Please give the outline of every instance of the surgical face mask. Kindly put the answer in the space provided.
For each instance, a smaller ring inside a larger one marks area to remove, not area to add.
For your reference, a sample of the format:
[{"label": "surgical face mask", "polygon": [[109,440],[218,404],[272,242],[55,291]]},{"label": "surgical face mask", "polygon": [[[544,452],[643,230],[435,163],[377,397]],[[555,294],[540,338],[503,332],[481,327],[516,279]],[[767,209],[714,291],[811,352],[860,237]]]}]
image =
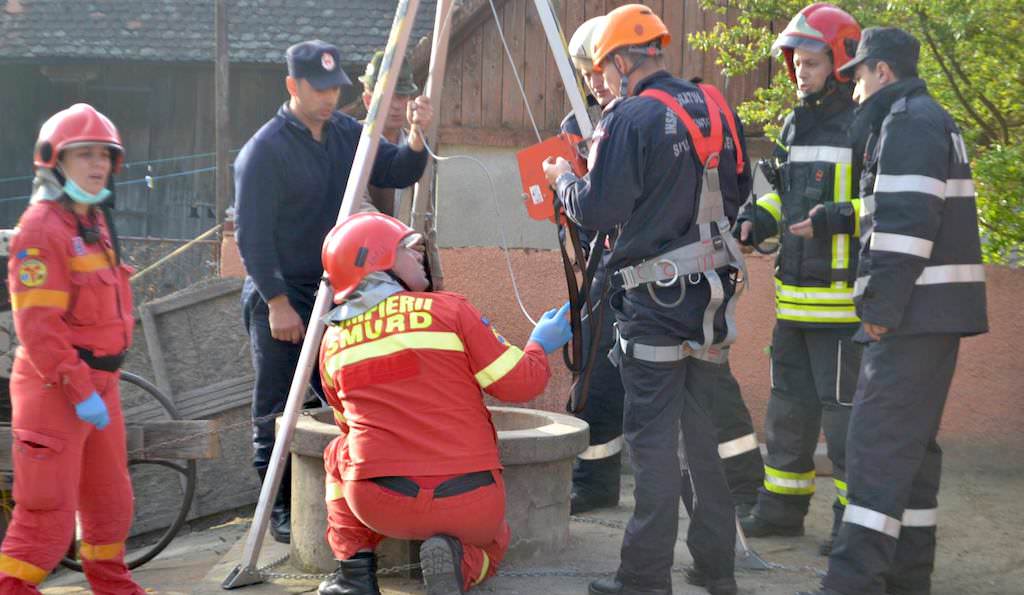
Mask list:
[{"label": "surgical face mask", "polygon": [[89,193],[83,189],[68,177],[63,187],[64,192],[74,201],[81,204],[94,205],[100,203],[108,198],[111,194],[110,188],[104,188],[96,194]]}]

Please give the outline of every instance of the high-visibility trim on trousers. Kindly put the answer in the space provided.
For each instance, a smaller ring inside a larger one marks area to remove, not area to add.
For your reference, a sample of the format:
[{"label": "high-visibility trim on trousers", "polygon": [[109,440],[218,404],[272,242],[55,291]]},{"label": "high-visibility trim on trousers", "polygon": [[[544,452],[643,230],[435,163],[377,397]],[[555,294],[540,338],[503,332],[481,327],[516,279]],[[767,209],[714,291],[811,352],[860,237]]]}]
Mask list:
[{"label": "high-visibility trim on trousers", "polygon": [[107,544],[90,544],[84,541],[80,543],[79,552],[80,557],[84,560],[91,560],[98,561],[115,559],[123,555],[124,551],[124,542],[119,542]]},{"label": "high-visibility trim on trousers", "polygon": [[755,434],[751,433],[729,441],[718,444],[718,451],[720,459],[726,459],[741,455],[760,448]]},{"label": "high-visibility trim on trousers", "polygon": [[783,495],[812,495],[815,491],[815,470],[800,473],[783,471],[765,465],[764,488],[771,492]]},{"label": "high-visibility trim on trousers", "polygon": [[330,477],[328,477],[325,483],[325,501],[330,502],[344,498],[344,489],[343,485],[335,481]]},{"label": "high-visibility trim on trousers", "polygon": [[42,582],[48,574],[46,570],[32,564],[9,556],[5,554],[0,554],[0,573],[23,581],[32,585],[36,585]]},{"label": "high-visibility trim on trousers", "polygon": [[577,457],[584,460],[598,460],[610,457],[621,452],[624,444],[624,437],[621,435],[608,442],[590,446],[584,451]]},{"label": "high-visibility trim on trousers", "polygon": [[905,527],[932,527],[937,525],[937,508],[929,509],[905,509],[902,519],[902,525]]},{"label": "high-visibility trim on trousers", "polygon": [[841,505],[846,506],[849,504],[848,500],[847,487],[847,483],[844,481],[834,478],[833,477],[833,481],[837,491],[837,497]]},{"label": "high-visibility trim on trousers", "polygon": [[481,570],[478,576],[474,579],[472,583],[474,586],[480,584],[487,578],[490,567],[490,557],[486,552],[482,551],[483,561],[481,566]]},{"label": "high-visibility trim on trousers", "polygon": [[898,539],[902,524],[900,520],[894,518],[873,510],[853,504],[847,504],[843,518],[843,522],[854,524],[885,534]]}]

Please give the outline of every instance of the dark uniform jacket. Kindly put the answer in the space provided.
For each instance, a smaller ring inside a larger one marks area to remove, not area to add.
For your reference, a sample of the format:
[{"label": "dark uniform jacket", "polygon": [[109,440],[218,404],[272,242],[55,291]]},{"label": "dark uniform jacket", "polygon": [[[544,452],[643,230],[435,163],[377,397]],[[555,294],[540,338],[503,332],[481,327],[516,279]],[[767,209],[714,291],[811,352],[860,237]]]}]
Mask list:
[{"label": "dark uniform jacket", "polygon": [[[857,186],[861,168],[860,151],[854,148],[848,133],[854,118],[855,105],[849,89],[836,88],[815,100],[807,101],[790,113],[785,122],[773,156],[779,167],[781,188],[762,196],[741,215],[740,220],[754,221],[756,241],[781,234],[781,243],[776,262],[776,316],[779,324],[814,328],[829,327],[856,327],[859,323],[853,304],[853,286],[856,276],[859,247],[859,214],[861,203]],[[789,232],[789,225],[806,219],[811,209],[818,205],[825,205],[814,217],[814,238],[806,239]]]},{"label": "dark uniform jacket", "polygon": [[[285,293],[300,301],[310,300],[323,271],[320,256],[322,243],[327,233],[335,224],[361,133],[360,123],[344,113],[336,112],[324,126],[321,143],[316,141],[307,127],[292,115],[286,104],[243,147],[235,162],[236,217],[238,246],[247,272],[264,301]],[[370,180],[377,187],[404,187],[413,184],[422,175],[428,153],[412,151],[407,145],[396,146],[381,140]]]},{"label": "dark uniform jacket", "polygon": [[854,129],[868,132],[861,188],[865,209],[861,224],[863,248],[855,291],[857,311],[863,321],[886,327],[894,334],[942,333],[968,335],[987,332],[985,273],[982,265],[975,194],[967,152],[962,136],[949,114],[929,96],[924,82],[913,77],[881,89],[867,100],[859,111]]},{"label": "dark uniform jacket", "polygon": [[[556,189],[570,219],[581,227],[594,230],[619,230],[606,265],[611,272],[696,241],[700,234],[695,224],[703,171],[684,124],[664,105],[648,97],[632,97],[610,104],[596,130],[589,156],[589,173],[581,179],[562,175]],[[710,294],[707,282],[702,278],[697,285],[684,284],[687,296],[681,305],[667,309],[652,301],[646,286],[625,292],[617,285],[610,297],[623,335],[628,338],[662,335],[685,340],[702,340],[701,319]],[[736,171],[736,150],[723,112],[723,149],[719,168],[725,212],[731,222],[752,185],[748,167],[741,174]],[[637,83],[635,94],[649,88],[660,89],[676,97],[706,135],[710,128],[707,109],[698,86],[661,71]],[[675,302],[681,289],[679,285],[655,290],[662,303]],[[715,334],[725,333],[721,311]],[[732,282],[725,282],[727,295],[732,295]],[[743,143],[742,126],[737,120],[739,137]]]}]

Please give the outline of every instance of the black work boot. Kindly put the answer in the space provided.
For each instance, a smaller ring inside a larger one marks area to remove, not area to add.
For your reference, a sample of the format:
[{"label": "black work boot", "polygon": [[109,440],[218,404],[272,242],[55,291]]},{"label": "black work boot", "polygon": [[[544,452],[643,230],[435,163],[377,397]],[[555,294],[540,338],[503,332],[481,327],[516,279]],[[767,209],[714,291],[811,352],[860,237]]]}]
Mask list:
[{"label": "black work boot", "polygon": [[359,553],[347,560],[340,561],[338,569],[327,579],[321,582],[318,588],[318,595],[381,595],[376,576],[377,562],[375,553]]},{"label": "black work boot", "polygon": [[573,480],[570,504],[570,514],[577,514],[603,508],[612,508],[618,506],[621,483],[621,452],[609,457],[593,460],[576,459],[573,471]]},{"label": "black work boot", "polygon": [[420,547],[420,562],[424,583],[427,590],[427,595],[460,595],[464,593],[462,586],[464,581],[461,569],[461,564],[463,551],[461,543],[455,538],[445,535],[435,535],[422,543]]},{"label": "black work boot", "polygon": [[[290,526],[290,469],[286,468],[285,473],[271,509],[269,528],[272,538],[277,542],[286,544],[290,543],[290,537],[291,533]],[[262,485],[265,480],[267,467],[256,467]]]},{"label": "black work boot", "polygon": [[842,520],[845,508],[836,508],[834,505],[834,519],[829,538],[822,542],[819,546],[819,554],[826,557],[830,556],[834,542],[837,537],[843,521]]},{"label": "black work boot", "polygon": [[789,526],[776,524],[763,520],[753,514],[740,519],[741,526],[746,537],[768,537],[772,536],[787,537],[795,537],[804,535],[804,527],[802,522],[798,525]]},{"label": "black work boot", "polygon": [[671,586],[663,587],[625,585],[617,576],[611,578],[601,579],[591,582],[588,589],[589,595],[671,595],[672,591]]},{"label": "black work boot", "polygon": [[699,566],[695,565],[686,569],[684,574],[684,578],[687,583],[697,586],[705,587],[711,595],[736,595],[738,592],[738,587],[735,579],[731,577],[715,579],[710,579]]}]

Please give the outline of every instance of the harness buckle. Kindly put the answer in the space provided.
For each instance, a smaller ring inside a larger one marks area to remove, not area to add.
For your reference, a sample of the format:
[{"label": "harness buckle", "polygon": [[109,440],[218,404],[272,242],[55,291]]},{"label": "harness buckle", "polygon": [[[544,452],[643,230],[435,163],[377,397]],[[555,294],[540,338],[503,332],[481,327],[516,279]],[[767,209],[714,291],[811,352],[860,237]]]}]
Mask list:
[{"label": "harness buckle", "polygon": [[679,279],[679,269],[677,263],[672,260],[663,258],[656,261],[655,266],[659,269],[667,265],[671,267],[672,272],[672,276],[665,280],[655,280],[656,285],[660,287],[669,287],[675,284]]}]

